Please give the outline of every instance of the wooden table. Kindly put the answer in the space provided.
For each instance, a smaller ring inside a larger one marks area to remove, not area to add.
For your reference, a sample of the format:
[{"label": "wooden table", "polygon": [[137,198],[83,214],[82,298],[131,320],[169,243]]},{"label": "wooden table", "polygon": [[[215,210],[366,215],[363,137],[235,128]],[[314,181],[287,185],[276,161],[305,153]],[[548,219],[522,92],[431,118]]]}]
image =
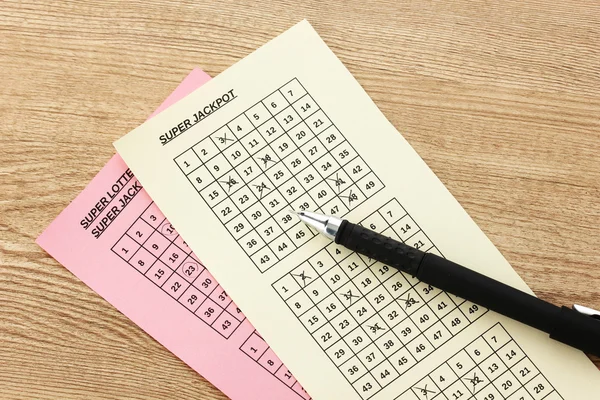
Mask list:
[{"label": "wooden table", "polygon": [[113,154],[112,142],[141,123],[195,65],[214,76],[305,16],[381,108],[540,297],[559,304],[579,303],[600,309],[600,18],[599,2],[538,0],[493,2],[459,1],[323,1],[289,2],[268,0],[203,2],[199,1],[56,1],[4,0],[0,9],[0,114],[2,141],[0,149],[0,399],[180,399],[224,399],[223,395],[62,267],[34,243],[35,238],[83,188]]}]

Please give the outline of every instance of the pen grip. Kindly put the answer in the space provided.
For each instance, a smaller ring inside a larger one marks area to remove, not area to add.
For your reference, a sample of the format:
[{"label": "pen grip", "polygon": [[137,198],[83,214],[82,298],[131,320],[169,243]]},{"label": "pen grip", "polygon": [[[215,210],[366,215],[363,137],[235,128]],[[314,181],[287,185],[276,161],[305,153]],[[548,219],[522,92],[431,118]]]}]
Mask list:
[{"label": "pen grip", "polygon": [[425,253],[412,247],[363,227],[344,220],[341,224],[335,238],[335,242],[342,245],[347,248],[402,271],[412,275],[416,275],[418,268]]}]

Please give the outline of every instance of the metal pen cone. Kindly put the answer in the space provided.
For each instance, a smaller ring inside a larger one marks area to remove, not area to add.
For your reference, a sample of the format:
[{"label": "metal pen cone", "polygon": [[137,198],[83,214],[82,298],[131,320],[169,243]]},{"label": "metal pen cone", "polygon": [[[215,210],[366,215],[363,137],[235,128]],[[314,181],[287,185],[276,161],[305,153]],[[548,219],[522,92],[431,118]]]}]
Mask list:
[{"label": "metal pen cone", "polygon": [[329,239],[334,240],[338,230],[342,222],[342,220],[336,217],[330,216],[325,215],[307,211],[300,211],[295,213],[300,219],[303,222],[307,225],[312,227],[322,234],[329,238]]}]

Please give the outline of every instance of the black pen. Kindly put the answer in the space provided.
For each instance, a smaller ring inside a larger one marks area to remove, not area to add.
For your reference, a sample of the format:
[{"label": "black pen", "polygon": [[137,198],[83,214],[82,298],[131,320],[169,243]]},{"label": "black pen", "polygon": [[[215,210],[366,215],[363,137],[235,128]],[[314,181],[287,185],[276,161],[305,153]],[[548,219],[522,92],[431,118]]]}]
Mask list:
[{"label": "black pen", "polygon": [[549,334],[551,338],[593,355],[600,356],[600,312],[589,308],[575,305],[573,309],[564,306],[559,307],[434,254],[427,253],[353,223],[334,217],[310,212],[302,211],[296,213],[302,221],[330,239],[352,251],[359,253],[409,274],[426,283],[470,301]]}]

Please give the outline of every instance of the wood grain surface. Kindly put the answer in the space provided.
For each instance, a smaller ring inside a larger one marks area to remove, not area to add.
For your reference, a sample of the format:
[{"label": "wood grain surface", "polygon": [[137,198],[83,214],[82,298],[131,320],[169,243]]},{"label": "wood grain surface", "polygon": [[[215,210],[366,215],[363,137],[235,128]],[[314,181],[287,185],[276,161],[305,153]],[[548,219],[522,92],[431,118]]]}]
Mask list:
[{"label": "wood grain surface", "polygon": [[225,0],[217,1],[62,1],[3,0],[0,6],[0,336],[0,399],[225,399],[223,395],[62,267],[33,242],[38,235],[96,174],[114,152],[112,142],[143,122],[193,67],[198,66],[214,76],[301,19],[306,17],[393,123],[398,128],[541,299],[563,304],[578,303],[600,308],[600,2],[569,0],[452,1],[340,0],[322,1]]}]

